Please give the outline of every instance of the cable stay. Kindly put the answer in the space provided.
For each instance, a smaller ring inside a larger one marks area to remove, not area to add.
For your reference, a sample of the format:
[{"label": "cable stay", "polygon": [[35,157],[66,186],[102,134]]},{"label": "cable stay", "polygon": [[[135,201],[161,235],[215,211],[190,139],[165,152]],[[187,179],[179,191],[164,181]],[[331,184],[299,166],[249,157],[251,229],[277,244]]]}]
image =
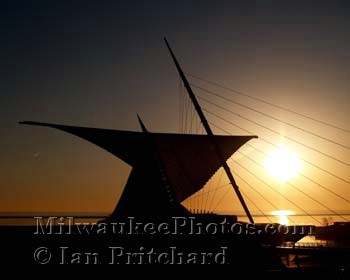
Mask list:
[{"label": "cable stay", "polygon": [[236,161],[235,164],[239,166],[245,170],[261,182],[269,188],[285,199],[287,201],[293,205],[308,216],[318,223],[322,224],[319,221],[310,214],[303,208],[291,200],[283,194],[277,190],[269,184],[263,180],[258,176],[252,172],[247,168],[243,166],[243,165]]},{"label": "cable stay", "polygon": [[231,103],[239,106],[259,114],[289,126],[316,137],[320,139],[349,150],[350,148],[349,146],[343,144],[328,138],[320,135],[311,131],[300,127],[288,122],[282,120],[271,115],[258,110],[246,105],[239,102],[237,102],[231,99],[221,95],[217,93],[206,89],[197,85],[193,84],[190,85],[194,87],[201,90],[207,93],[220,98]]},{"label": "cable stay", "polygon": [[200,77],[192,74],[190,73],[185,73],[189,76],[193,78],[207,83],[218,87],[239,95],[244,96],[253,100],[258,101],[271,106],[279,109],[299,116],[313,121],[326,126],[342,131],[350,134],[350,130],[341,127],[315,118],[295,111],[290,109],[259,98],[253,96],[248,94],[241,91],[236,90],[218,83]]},{"label": "cable stay", "polygon": [[[350,184],[350,181],[347,180],[323,168],[301,157],[300,158],[300,159],[311,166],[312,166],[326,173],[335,178],[344,182],[348,184]],[[225,122],[240,129],[245,132],[252,134],[254,133],[220,116],[205,108],[203,108],[203,110],[219,119],[220,119]],[[268,144],[276,148],[279,148],[279,146],[273,143],[265,138],[261,137],[257,138]],[[214,123],[210,122],[210,124],[217,127]]]},{"label": "cable stay", "polygon": [[[232,111],[205,98],[200,96],[198,96],[198,98],[214,106],[223,110],[239,117],[256,125],[272,132],[277,135],[281,136],[280,132],[277,131],[271,128],[261,124],[246,117]],[[317,149],[303,143],[288,136],[284,135],[284,138],[296,143],[307,148],[324,156],[329,158],[342,164],[350,167],[350,163],[346,162],[326,153],[323,152]],[[205,110],[205,109],[206,108],[202,109]]]},{"label": "cable stay", "polygon": [[[289,182],[286,183],[301,193],[305,196],[317,203],[335,215],[345,220],[346,221],[348,221],[345,217],[331,209],[323,203],[319,201],[303,191],[298,188],[293,184]],[[240,154],[247,158],[254,163],[260,167],[260,168],[265,169],[261,164],[253,159],[249,156],[239,151],[236,151]],[[242,167],[243,166],[236,161],[234,161],[235,163]],[[343,199],[347,201],[346,199],[340,196]],[[251,174],[252,174],[250,171],[248,172]],[[222,129],[223,131],[225,130],[223,129]],[[219,128],[218,125],[217,127]],[[254,176],[256,176],[255,174]],[[231,160],[233,161],[232,159]]]},{"label": "cable stay", "polygon": [[[348,220],[340,214],[331,209],[323,203],[319,201],[303,191],[298,188],[293,184],[289,182],[286,182],[287,184],[304,195],[310,199],[323,207],[335,215],[339,217],[340,217],[346,221]],[[239,153],[247,158],[251,161],[253,162],[261,168],[265,170],[265,168],[258,162],[253,159],[249,156],[239,151],[237,152]]]},{"label": "cable stay", "polygon": [[[297,173],[297,174],[308,180],[316,185],[329,192],[335,196],[345,201],[350,204],[350,200],[349,200],[333,191],[327,187],[314,180],[300,172]],[[269,157],[265,152],[258,148],[248,143],[245,144],[250,147],[256,151],[262,154],[267,158]],[[229,135],[232,133],[227,130],[216,125],[212,124],[214,126]]]},{"label": "cable stay", "polygon": [[[349,203],[349,207],[350,205],[350,200],[347,199],[333,191],[327,187],[314,180],[300,172],[297,172],[297,174],[311,182],[323,189],[327,191],[337,197]],[[269,157],[266,153],[259,149],[248,143],[246,145],[250,147],[256,151],[262,154],[267,158]]]}]

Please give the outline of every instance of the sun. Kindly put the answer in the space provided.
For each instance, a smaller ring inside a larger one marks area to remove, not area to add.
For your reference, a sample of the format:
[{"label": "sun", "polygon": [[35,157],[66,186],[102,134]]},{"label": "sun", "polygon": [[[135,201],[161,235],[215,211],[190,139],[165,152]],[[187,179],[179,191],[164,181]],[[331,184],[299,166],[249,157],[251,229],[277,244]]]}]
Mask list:
[{"label": "sun", "polygon": [[273,151],[270,155],[265,162],[265,166],[268,171],[273,178],[281,182],[285,182],[297,176],[301,169],[301,164],[300,160],[296,154],[292,152],[287,150],[284,145],[281,145],[278,150]]},{"label": "sun", "polygon": [[294,214],[294,212],[289,210],[277,210],[270,213],[274,216],[278,216],[279,220],[279,224],[283,225],[287,225],[289,224],[289,220],[288,218],[289,216]]}]

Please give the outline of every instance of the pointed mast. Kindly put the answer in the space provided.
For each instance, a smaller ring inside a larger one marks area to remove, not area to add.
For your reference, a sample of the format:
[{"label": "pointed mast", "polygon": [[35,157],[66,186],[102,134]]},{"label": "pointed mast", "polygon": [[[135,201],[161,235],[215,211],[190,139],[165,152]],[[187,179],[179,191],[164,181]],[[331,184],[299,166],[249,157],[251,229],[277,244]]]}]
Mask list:
[{"label": "pointed mast", "polygon": [[255,223],[252,216],[237,185],[229,167],[224,158],[221,150],[215,139],[214,135],[196,98],[185,75],[184,74],[173,52],[166,38],[164,40],[170,53],[175,64],[178,72],[182,80],[192,102],[207,133],[213,146],[218,157],[225,171],[228,178],[229,178],[230,182],[233,187],[236,194],[248,218],[251,223]]},{"label": "pointed mast", "polygon": [[137,117],[141,128],[144,133],[148,133],[148,131],[145,126],[139,115],[137,113]]}]

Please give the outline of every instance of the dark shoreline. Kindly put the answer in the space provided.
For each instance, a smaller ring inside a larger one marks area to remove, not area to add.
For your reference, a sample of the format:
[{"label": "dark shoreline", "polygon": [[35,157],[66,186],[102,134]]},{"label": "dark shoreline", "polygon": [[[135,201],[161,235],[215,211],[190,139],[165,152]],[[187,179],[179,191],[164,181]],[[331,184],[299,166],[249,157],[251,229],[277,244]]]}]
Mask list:
[{"label": "dark shoreline", "polygon": [[[153,235],[135,234],[116,235],[112,234],[56,234],[34,234],[38,231],[36,226],[0,226],[1,254],[1,263],[3,267],[10,266],[32,266],[42,269],[43,265],[35,259],[35,252],[40,248],[47,248],[50,252],[50,259],[45,267],[57,267],[64,269],[75,267],[93,267],[100,269],[113,271],[123,268],[132,267],[144,269],[148,267],[159,266],[159,260],[166,261],[164,256],[158,259],[159,255],[163,253],[171,256],[173,250],[178,254],[173,262],[170,261],[163,267],[169,269],[185,267],[198,269],[209,266],[213,269],[233,271],[240,274],[248,272],[261,275],[277,275],[283,277],[323,276],[327,275],[336,279],[345,279],[349,276],[350,258],[350,249],[336,250],[313,255],[317,260],[321,256],[321,262],[316,264],[312,262],[305,266],[291,268],[285,267],[281,261],[281,250],[274,248],[262,248],[255,238],[249,235],[235,235],[234,237],[225,235],[167,235],[157,234]],[[112,262],[111,247],[116,248],[115,252],[118,256],[118,261]],[[194,263],[184,265],[191,257],[193,252],[198,255],[197,259],[192,259]],[[212,253],[214,257],[203,259],[201,254]],[[155,256],[150,263],[147,254],[151,252]],[[40,256],[45,259],[45,251]],[[218,255],[217,262],[213,259]],[[134,254],[132,258],[127,255]]]}]

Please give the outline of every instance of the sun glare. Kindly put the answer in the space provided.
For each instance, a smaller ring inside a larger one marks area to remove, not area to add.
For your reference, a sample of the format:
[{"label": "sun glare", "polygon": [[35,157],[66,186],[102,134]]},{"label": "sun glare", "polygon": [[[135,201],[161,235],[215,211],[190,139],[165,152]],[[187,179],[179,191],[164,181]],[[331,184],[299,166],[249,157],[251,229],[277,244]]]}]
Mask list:
[{"label": "sun glare", "polygon": [[284,182],[295,177],[299,172],[301,168],[301,164],[299,159],[296,154],[288,150],[282,145],[277,151],[273,151],[267,159],[265,163],[265,167],[269,172],[272,177],[280,181],[280,182]]},{"label": "sun glare", "polygon": [[279,218],[279,224],[286,225],[290,224],[289,223],[288,216],[292,215],[293,214],[295,213],[293,211],[285,210],[276,210],[278,211],[273,211],[271,214],[275,216],[278,216]]}]

